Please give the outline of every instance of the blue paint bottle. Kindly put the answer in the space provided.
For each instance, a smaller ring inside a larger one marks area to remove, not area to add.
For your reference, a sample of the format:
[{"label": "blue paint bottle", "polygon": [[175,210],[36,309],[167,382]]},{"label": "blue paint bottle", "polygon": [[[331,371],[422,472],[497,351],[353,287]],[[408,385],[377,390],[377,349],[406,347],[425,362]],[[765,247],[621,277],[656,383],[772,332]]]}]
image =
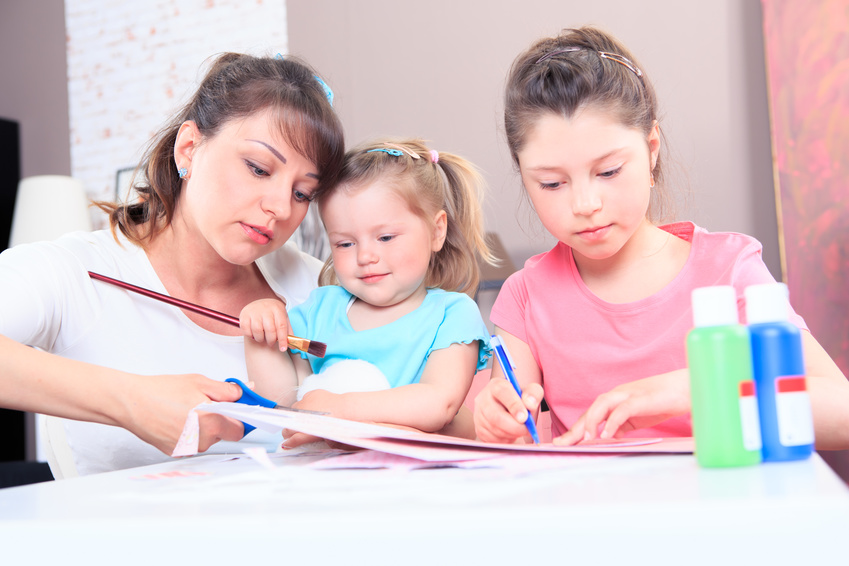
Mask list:
[{"label": "blue paint bottle", "polygon": [[753,371],[759,405],[763,461],[770,462],[807,459],[814,449],[814,433],[811,407],[806,385],[801,333],[798,327],[789,322],[789,295],[787,286],[781,283],[748,286],[745,291],[747,322],[751,336]]}]

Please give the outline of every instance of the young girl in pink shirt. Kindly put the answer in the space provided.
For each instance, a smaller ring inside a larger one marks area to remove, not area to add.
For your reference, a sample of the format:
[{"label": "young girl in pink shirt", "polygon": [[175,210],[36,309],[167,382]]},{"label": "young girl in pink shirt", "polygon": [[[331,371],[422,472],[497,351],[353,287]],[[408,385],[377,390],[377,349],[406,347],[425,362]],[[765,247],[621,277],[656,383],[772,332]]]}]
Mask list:
[{"label": "young girl in pink shirt", "polygon": [[[543,395],[551,411],[554,442],[564,444],[620,436],[639,428],[638,436],[691,436],[685,338],[692,326],[690,294],[695,287],[732,284],[737,290],[739,308],[743,322],[743,291],[748,285],[775,281],[762,261],[759,241],[737,233],[711,233],[687,221],[659,226],[665,194],[661,136],[654,89],[634,57],[614,37],[589,26],[537,42],[517,58],[509,75],[505,99],[505,126],[508,144],[527,194],[544,227],[559,241],[552,250],[532,258],[503,285],[490,316],[513,358],[524,395],[520,400],[496,366],[493,378],[475,400],[476,435],[484,441],[511,442],[527,436],[526,417],[536,418]],[[816,340],[805,330],[804,341],[808,384],[814,411],[817,448],[849,448],[848,381]],[[792,321],[807,331],[803,319],[792,312]]]}]

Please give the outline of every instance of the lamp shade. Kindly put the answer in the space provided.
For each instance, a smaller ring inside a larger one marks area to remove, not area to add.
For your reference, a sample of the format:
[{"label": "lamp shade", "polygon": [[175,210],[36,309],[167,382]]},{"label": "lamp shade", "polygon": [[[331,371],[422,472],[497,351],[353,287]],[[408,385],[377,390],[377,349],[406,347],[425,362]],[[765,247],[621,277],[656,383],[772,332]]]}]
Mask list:
[{"label": "lamp shade", "polygon": [[24,178],[19,183],[11,227],[10,246],[38,241],[53,240],[67,233],[81,230],[90,231],[92,226],[88,208],[88,199],[82,182],[69,176],[55,175],[43,175]]}]

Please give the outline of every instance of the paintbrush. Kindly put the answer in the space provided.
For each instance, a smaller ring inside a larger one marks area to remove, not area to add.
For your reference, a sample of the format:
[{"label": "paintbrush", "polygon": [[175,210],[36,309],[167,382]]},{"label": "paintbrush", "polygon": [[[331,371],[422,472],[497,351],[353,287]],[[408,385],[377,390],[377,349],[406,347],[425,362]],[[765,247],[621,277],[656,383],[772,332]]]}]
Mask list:
[{"label": "paintbrush", "polygon": [[[87,272],[91,278],[112,284],[122,288],[178,307],[236,327],[240,327],[239,319],[235,317],[195,304],[153,291],[93,272]],[[288,335],[288,347],[319,357],[324,357],[326,350],[326,344],[290,335]]]}]

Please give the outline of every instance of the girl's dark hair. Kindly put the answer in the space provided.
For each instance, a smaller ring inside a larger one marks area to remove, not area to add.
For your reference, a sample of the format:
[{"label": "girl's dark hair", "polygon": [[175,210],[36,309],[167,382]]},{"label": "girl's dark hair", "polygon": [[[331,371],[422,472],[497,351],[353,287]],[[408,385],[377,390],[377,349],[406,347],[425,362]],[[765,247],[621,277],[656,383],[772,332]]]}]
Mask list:
[{"label": "girl's dark hair", "polygon": [[[641,131],[647,138],[658,119],[657,101],[655,91],[638,61],[615,37],[594,27],[584,27],[577,29],[565,29],[557,36],[539,40],[516,58],[509,73],[506,87],[504,121],[508,146],[515,165],[519,166],[518,156],[530,131],[542,115],[552,114],[569,119],[582,109],[589,107],[610,113],[623,126]],[[660,188],[665,180],[660,153],[651,174],[659,186],[654,189],[648,215],[650,219],[662,218],[670,204]],[[665,152],[665,143],[661,143],[661,153]]]},{"label": "girl's dark hair", "polygon": [[344,140],[342,127],[315,72],[307,64],[292,57],[260,57],[235,53],[224,53],[216,58],[193,97],[160,131],[151,141],[143,159],[137,170],[135,189],[139,196],[138,201],[125,204],[98,202],[97,206],[108,213],[113,232],[118,228],[131,241],[142,246],[170,224],[181,193],[182,182],[174,162],[174,149],[178,130],[184,121],[193,121],[206,140],[214,137],[227,122],[270,110],[272,118],[286,142],[296,151],[312,162],[318,170],[320,181],[314,196],[335,183],[341,169],[344,153]]},{"label": "girl's dark hair", "polygon": [[[482,202],[484,187],[483,178],[471,162],[455,154],[432,151],[419,139],[393,139],[379,142],[365,143],[349,151],[338,184],[318,197],[319,211],[330,196],[337,191],[359,192],[378,180],[396,190],[413,213],[428,222],[442,209],[447,213],[447,231],[443,247],[431,256],[425,283],[427,287],[472,294],[477,290],[480,277],[479,259],[488,263],[495,263],[486,241],[483,223]],[[319,285],[338,284],[331,257],[325,263],[319,278]]]}]

